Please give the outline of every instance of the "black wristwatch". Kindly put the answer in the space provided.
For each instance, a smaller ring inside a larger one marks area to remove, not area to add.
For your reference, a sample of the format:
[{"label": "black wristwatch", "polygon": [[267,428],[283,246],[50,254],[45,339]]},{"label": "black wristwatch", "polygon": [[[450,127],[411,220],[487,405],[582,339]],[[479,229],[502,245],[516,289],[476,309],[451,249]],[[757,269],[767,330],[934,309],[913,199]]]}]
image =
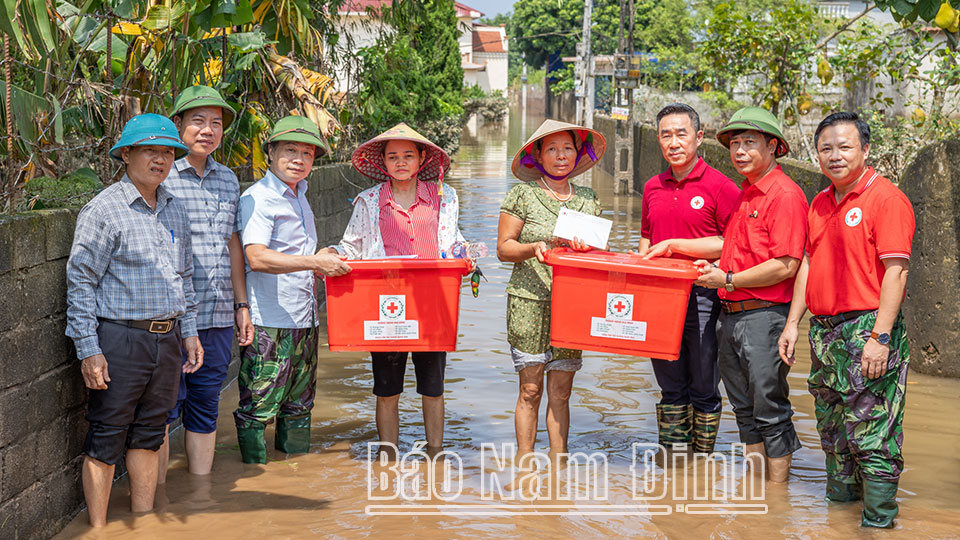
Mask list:
[{"label": "black wristwatch", "polygon": [[889,333],[878,333],[871,330],[870,337],[876,340],[879,344],[884,345],[889,345],[891,337]]},{"label": "black wristwatch", "polygon": [[249,310],[249,304],[245,302],[240,302],[242,303],[234,303],[234,311],[236,311],[242,308],[248,308]]},{"label": "black wristwatch", "polygon": [[726,279],[724,287],[727,292],[733,292],[735,289],[733,282],[733,278],[734,272],[731,270],[726,273]]}]

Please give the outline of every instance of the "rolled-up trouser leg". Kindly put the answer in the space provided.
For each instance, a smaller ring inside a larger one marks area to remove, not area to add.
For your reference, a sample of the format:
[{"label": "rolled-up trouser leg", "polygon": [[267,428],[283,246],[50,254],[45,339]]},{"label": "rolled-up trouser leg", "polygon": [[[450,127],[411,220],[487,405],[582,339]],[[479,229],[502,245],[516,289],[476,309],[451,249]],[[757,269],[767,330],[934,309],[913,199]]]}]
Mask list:
[{"label": "rolled-up trouser leg", "polygon": [[756,426],[753,416],[752,399],[752,391],[749,371],[746,366],[746,360],[740,354],[740,344],[735,332],[737,321],[736,316],[721,312],[717,325],[718,347],[718,363],[720,375],[735,415],[738,427],[740,441],[745,444],[757,444],[763,442],[763,438]]},{"label": "rolled-up trouser leg", "polygon": [[165,334],[152,334],[146,331],[102,320],[98,329],[98,336],[111,379],[106,390],[90,390],[87,419],[90,424],[83,449],[88,456],[109,465],[117,464],[125,448],[157,450],[163,442],[167,415],[176,402],[179,379],[181,338],[178,328]]},{"label": "rolled-up trouser leg", "polygon": [[780,360],[777,342],[784,326],[789,306],[780,305],[773,307],[732,314],[722,314],[718,324],[719,358],[721,376],[737,418],[742,442],[749,444],[763,442],[767,456],[771,458],[784,457],[798,450],[801,445],[791,420],[793,412],[789,399],[789,386],[787,382],[788,366]]},{"label": "rolled-up trouser leg", "polygon": [[[191,432],[204,434],[216,431],[219,408],[220,393],[232,359],[232,347],[234,332],[232,328],[211,328],[199,330],[199,337],[204,353],[203,363],[200,369],[193,373],[185,373],[181,374],[177,404],[170,413],[167,423],[171,423],[182,416],[185,429]],[[183,350],[183,362],[187,361],[187,353]]]}]

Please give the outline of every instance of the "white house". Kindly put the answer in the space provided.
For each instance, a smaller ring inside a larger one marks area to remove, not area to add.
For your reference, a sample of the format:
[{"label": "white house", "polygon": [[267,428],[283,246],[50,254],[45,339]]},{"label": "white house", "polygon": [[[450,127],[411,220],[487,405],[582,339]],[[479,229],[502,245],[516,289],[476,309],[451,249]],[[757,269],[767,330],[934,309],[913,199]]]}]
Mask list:
[{"label": "white house", "polygon": [[463,63],[464,73],[464,83],[478,86],[484,91],[489,93],[494,90],[499,90],[505,94],[509,84],[508,77],[508,40],[503,27],[494,26],[472,25],[472,46],[468,56],[464,57]]}]

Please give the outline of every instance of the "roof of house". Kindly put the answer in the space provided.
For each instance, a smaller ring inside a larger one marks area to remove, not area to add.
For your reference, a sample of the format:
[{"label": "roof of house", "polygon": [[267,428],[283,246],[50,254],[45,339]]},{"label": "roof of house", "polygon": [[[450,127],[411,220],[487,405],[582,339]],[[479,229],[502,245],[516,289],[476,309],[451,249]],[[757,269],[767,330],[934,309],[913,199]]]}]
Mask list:
[{"label": "roof of house", "polygon": [[485,14],[477,10],[460,2],[455,2],[455,5],[457,12],[458,19],[460,17],[469,17],[472,19],[481,17]]},{"label": "roof of house", "polygon": [[390,3],[390,0],[345,0],[338,10],[338,14],[355,13],[365,13],[371,7],[375,13],[381,6]]},{"label": "roof of house", "polygon": [[493,29],[487,30],[483,28],[492,28],[490,27],[475,27],[473,34],[473,51],[481,53],[504,53],[508,51],[504,48],[503,40],[504,36],[499,29]]},{"label": "roof of house", "polygon": [[[365,13],[370,7],[376,13],[380,7],[391,4],[391,0],[345,0],[338,10],[338,14],[357,13]],[[458,18],[463,17],[469,17],[472,19],[482,17],[483,13],[475,9],[460,2],[455,2],[455,6]]]}]

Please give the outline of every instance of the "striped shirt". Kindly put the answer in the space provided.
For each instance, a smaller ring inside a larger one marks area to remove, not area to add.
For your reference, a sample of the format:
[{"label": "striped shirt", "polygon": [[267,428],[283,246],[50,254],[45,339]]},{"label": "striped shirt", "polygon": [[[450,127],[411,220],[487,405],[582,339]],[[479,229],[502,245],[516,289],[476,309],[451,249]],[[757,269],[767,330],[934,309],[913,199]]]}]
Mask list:
[{"label": "striped shirt", "polygon": [[121,181],[106,188],[85,206],[78,215],[73,244],[67,266],[67,336],[73,338],[80,359],[102,353],[97,334],[98,318],[121,320],[156,320],[180,318],[182,337],[197,336],[196,314],[197,310],[192,281],[193,261],[188,217],[186,211],[162,185],[157,188],[156,211],[149,206],[126,174]]},{"label": "striped shirt", "polygon": [[[302,179],[297,185],[296,193],[268,169],[266,176],[245,191],[241,197],[238,215],[242,225],[242,245],[259,244],[277,252],[292,255],[315,255],[317,248],[317,237],[314,217],[306,197],[307,181]],[[246,281],[251,318],[254,325],[275,328],[309,328],[317,325],[317,308],[314,292],[315,276],[311,270],[277,274],[254,271],[246,264]]]},{"label": "striped shirt", "polygon": [[236,218],[240,189],[237,178],[233,171],[208,156],[202,178],[198,176],[195,168],[184,158],[175,161],[168,176],[163,185],[185,207],[190,219],[194,260],[193,286],[196,292],[198,308],[197,323],[199,329],[232,327],[234,323],[233,303],[234,299],[228,243],[233,233],[239,230]]},{"label": "striped shirt", "polygon": [[416,199],[410,207],[405,209],[396,202],[389,182],[385,182],[381,187],[379,202],[380,209],[379,224],[384,244],[384,249],[387,256],[415,255],[419,258],[436,259],[439,251],[438,242],[438,231],[440,200],[437,183],[417,181]]}]

